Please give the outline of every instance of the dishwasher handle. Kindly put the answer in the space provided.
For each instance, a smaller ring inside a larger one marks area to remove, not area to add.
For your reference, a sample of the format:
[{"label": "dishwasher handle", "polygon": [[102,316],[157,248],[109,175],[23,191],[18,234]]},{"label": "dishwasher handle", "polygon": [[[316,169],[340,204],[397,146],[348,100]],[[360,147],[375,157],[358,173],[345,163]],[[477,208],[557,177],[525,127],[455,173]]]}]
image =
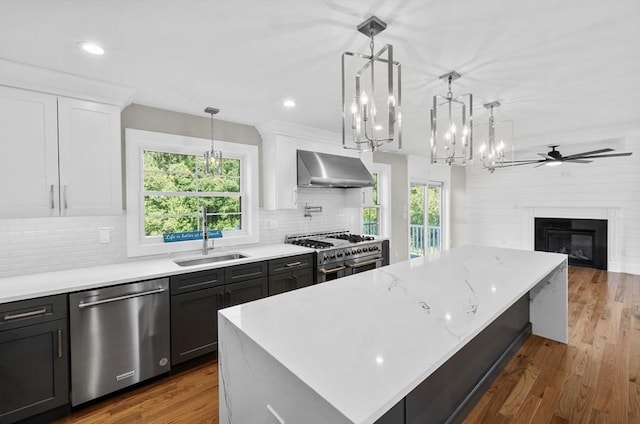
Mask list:
[{"label": "dishwasher handle", "polygon": [[119,296],[105,299],[91,302],[83,303],[79,303],[78,306],[80,309],[93,306],[129,299],[142,296],[161,293],[165,291],[165,288],[160,287],[160,288],[148,291],[142,292],[134,293],[127,295]]}]

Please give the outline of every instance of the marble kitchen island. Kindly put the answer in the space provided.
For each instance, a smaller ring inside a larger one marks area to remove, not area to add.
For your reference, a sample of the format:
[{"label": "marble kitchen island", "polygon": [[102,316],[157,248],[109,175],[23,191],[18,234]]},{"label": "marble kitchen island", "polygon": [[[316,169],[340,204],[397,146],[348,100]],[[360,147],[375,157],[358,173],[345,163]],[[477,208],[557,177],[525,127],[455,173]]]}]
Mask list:
[{"label": "marble kitchen island", "polygon": [[441,253],[438,257],[423,261],[408,261],[219,311],[219,402],[221,423],[285,423],[289,424],[398,423],[439,422],[464,416],[469,408],[530,333],[567,343],[567,255],[475,246],[465,246]]}]

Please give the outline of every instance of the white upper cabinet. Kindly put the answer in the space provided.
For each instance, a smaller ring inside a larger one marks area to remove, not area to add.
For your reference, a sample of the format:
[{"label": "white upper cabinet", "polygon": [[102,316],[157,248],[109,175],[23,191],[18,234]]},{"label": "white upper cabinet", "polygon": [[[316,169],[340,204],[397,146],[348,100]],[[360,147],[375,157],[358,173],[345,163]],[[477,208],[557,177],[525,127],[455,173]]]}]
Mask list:
[{"label": "white upper cabinet", "polygon": [[57,216],[59,212],[58,192],[59,188],[58,174],[57,115],[56,97],[39,93],[9,88],[0,86],[0,217],[36,217]]},{"label": "white upper cabinet", "polygon": [[295,140],[289,136],[278,134],[271,134],[263,137],[263,206],[266,210],[289,209],[297,209],[297,149]]},{"label": "white upper cabinet", "polygon": [[120,214],[122,210],[122,202],[120,122],[120,109],[115,106],[67,98],[58,98],[59,163],[61,214],[65,216],[96,215],[107,215]]},{"label": "white upper cabinet", "polygon": [[121,176],[120,109],[116,106],[55,96],[48,94],[0,86],[0,217],[10,218],[120,214],[122,209]]}]

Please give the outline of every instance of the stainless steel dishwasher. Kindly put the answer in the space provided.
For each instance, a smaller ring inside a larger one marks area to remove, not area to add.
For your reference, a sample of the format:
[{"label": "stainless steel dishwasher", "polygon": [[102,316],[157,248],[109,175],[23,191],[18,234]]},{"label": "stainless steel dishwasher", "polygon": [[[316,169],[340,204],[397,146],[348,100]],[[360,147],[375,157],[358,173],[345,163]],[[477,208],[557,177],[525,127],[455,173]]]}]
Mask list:
[{"label": "stainless steel dishwasher", "polygon": [[70,317],[71,369],[72,390],[71,403],[75,406],[165,372],[170,371],[170,303],[168,278],[164,278],[69,294]]}]

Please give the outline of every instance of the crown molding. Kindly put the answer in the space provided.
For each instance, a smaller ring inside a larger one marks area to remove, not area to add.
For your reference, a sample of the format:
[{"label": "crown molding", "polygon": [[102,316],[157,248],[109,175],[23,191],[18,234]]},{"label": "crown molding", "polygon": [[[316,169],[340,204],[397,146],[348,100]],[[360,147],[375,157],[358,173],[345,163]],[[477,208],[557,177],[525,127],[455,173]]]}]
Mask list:
[{"label": "crown molding", "polygon": [[124,108],[132,102],[136,89],[126,87],[103,81],[88,78],[77,75],[0,58],[0,85],[31,90],[51,94],[93,101],[115,105]]}]

